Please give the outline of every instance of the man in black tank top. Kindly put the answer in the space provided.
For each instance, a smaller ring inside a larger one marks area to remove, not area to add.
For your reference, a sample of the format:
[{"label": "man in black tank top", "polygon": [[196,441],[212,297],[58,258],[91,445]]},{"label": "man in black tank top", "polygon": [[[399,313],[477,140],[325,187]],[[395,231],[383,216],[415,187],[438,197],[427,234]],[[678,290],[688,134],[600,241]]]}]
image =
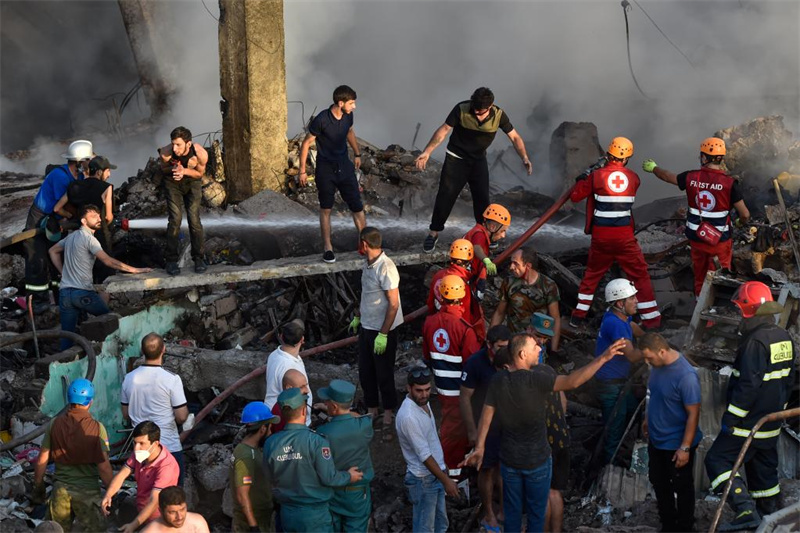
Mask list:
[{"label": "man in black tank top", "polygon": [[182,208],[185,207],[187,214],[191,245],[191,251],[196,273],[206,272],[207,266],[204,259],[204,235],[199,213],[202,196],[202,180],[208,160],[208,153],[203,147],[192,142],[191,132],[185,127],[179,126],[170,133],[171,144],[159,149],[161,170],[167,198],[168,212],[167,244],[165,257],[167,274],[176,275],[181,273],[177,263],[179,257],[179,235],[182,218]]}]

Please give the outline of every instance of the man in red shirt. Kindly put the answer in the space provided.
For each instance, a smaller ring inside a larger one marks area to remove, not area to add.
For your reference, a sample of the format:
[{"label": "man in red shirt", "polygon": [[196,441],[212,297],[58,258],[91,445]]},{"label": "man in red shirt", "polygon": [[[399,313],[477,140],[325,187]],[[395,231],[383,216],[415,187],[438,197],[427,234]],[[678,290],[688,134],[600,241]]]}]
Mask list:
[{"label": "man in red shirt", "polygon": [[625,167],[634,151],[632,141],[623,137],[615,137],[607,147],[606,164],[580,176],[569,198],[575,203],[587,198],[585,233],[592,236],[586,271],[579,287],[578,303],[569,323],[575,328],[583,323],[592,303],[597,286],[615,260],[635,286],[639,294],[638,311],[645,328],[656,328],[660,326],[661,318],[648,272],[648,267],[634,234],[634,222],[631,211],[640,182],[638,175]]},{"label": "man in red shirt", "polygon": [[[646,172],[650,172],[663,181],[676,185],[687,193],[688,209],[685,233],[690,242],[694,276],[694,294],[699,295],[708,270],[716,270],[713,259],[717,257],[721,266],[727,268],[731,268],[732,252],[732,237],[730,211],[735,208],[742,222],[746,222],[751,217],[738,186],[738,182],[722,170],[722,161],[727,152],[723,139],[713,137],[703,140],[700,149],[701,169],[682,173],[678,175],[658,166],[654,160],[646,159],[642,166]],[[713,226],[720,236],[710,236],[708,225]]]},{"label": "man in red shirt", "polygon": [[442,422],[440,428],[440,438],[449,475],[454,478],[460,475],[459,464],[469,450],[466,428],[461,416],[459,399],[462,368],[464,362],[481,347],[471,326],[462,318],[463,310],[461,303],[466,293],[466,285],[460,277],[453,275],[446,275],[441,281],[439,288],[443,303],[437,313],[426,318],[423,328],[423,355],[433,368],[434,380],[442,407]]}]

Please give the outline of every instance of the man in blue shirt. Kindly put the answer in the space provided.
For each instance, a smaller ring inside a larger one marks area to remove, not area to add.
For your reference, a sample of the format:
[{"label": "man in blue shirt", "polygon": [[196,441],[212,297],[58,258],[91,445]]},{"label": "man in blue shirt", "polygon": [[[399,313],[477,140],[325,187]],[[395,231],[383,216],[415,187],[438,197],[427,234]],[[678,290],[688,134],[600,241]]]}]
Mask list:
[{"label": "man in blue shirt", "polygon": [[52,288],[57,296],[58,290],[57,273],[49,259],[48,252],[51,246],[61,238],[59,225],[53,214],[55,206],[65,193],[69,184],[76,180],[84,178],[89,160],[94,156],[91,142],[84,140],[73,141],[62,156],[67,160],[66,164],[53,168],[46,176],[34,199],[26,221],[25,230],[41,228],[43,223],[47,225],[47,231],[24,241],[26,292],[33,296],[34,313],[41,313],[49,308],[50,298],[48,293]]},{"label": "man in blue shirt", "polygon": [[698,427],[701,397],[700,381],[695,369],[679,352],[671,348],[665,339],[657,333],[647,333],[639,341],[639,347],[646,361],[651,367],[648,389],[647,415],[642,430],[649,440],[649,477],[656,494],[658,509],[663,531],[693,531],[695,499],[693,469],[696,448],[703,435]]},{"label": "man in blue shirt", "polygon": [[[331,240],[331,230],[330,221],[336,189],[350,210],[358,233],[366,226],[366,220],[355,171],[360,168],[361,160],[360,149],[353,128],[354,119],[352,114],[356,107],[356,92],[345,84],[335,89],[333,95],[333,105],[320,113],[312,120],[300,150],[299,182],[301,186],[305,186],[308,180],[306,165],[310,145],[316,141],[317,153],[315,164],[315,178],[320,206],[320,224],[324,250],[323,259],[326,263],[335,263],[335,257]],[[349,160],[347,146],[349,144],[354,154],[354,163]]]},{"label": "man in blue shirt", "polygon": [[600,404],[606,430],[602,458],[603,466],[610,462],[623,436],[627,423],[637,406],[637,402],[629,387],[626,389],[631,363],[642,359],[642,353],[631,343],[634,338],[645,334],[638,324],[632,322],[632,318],[637,312],[637,290],[629,279],[619,278],[608,283],[605,290],[605,298],[609,306],[602,320],[596,344],[595,357],[599,357],[616,340],[627,339],[622,355],[617,355],[601,367],[595,376],[597,398]]}]

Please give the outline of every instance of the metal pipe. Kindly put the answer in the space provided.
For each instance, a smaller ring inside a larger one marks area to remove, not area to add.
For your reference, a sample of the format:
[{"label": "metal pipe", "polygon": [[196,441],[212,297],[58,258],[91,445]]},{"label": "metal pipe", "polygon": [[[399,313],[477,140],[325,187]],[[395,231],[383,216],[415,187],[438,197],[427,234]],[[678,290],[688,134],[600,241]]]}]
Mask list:
[{"label": "metal pipe", "polygon": [[718,525],[722,512],[725,503],[736,475],[743,462],[747,451],[754,438],[755,433],[766,423],[786,419],[791,417],[800,416],[800,407],[772,413],[765,416],[760,419],[751,430],[741,449],[739,454],[732,468],[730,476],[727,482],[718,507],[713,520],[709,528],[708,533],[714,533]]},{"label": "metal pipe", "polygon": [[[72,332],[57,330],[44,330],[35,335],[32,331],[0,339],[0,349],[16,344],[33,340],[35,337],[47,339],[54,338],[66,338],[73,341],[76,344],[86,353],[87,359],[87,364],[86,379],[92,381],[94,377],[96,369],[96,355],[89,341],[82,336]],[[18,446],[26,443],[36,438],[45,432],[48,424],[44,424],[27,434],[0,445],[0,452],[12,449]],[[64,413],[66,406],[54,416]]]},{"label": "metal pipe", "polygon": [[[186,439],[193,429],[220,403],[226,399],[237,389],[251,380],[266,373],[266,364],[254,370],[241,378],[227,388],[210,402],[196,415],[194,424],[192,428],[181,433],[180,437],[182,441]],[[503,252],[498,257],[495,263],[499,264],[509,258],[511,254],[524,244],[530,236],[534,233],[567,202],[574,186],[554,202],[552,206],[524,233]],[[309,357],[326,351],[341,348],[358,342],[358,336],[350,337],[319,346],[300,352],[300,357]],[[428,306],[424,306],[404,316],[403,323],[408,323],[428,313]]]}]

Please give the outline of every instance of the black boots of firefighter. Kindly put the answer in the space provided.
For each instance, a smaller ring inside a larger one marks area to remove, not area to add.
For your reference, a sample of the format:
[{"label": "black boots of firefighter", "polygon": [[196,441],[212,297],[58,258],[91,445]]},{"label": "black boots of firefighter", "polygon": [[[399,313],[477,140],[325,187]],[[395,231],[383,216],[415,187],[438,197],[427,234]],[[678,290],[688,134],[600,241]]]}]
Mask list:
[{"label": "black boots of firefighter", "polygon": [[733,481],[729,495],[729,502],[735,514],[734,518],[731,522],[724,524],[719,527],[719,532],[756,529],[761,524],[761,516],[756,508],[756,504],[750,495],[747,488],[741,478],[737,477]]}]

